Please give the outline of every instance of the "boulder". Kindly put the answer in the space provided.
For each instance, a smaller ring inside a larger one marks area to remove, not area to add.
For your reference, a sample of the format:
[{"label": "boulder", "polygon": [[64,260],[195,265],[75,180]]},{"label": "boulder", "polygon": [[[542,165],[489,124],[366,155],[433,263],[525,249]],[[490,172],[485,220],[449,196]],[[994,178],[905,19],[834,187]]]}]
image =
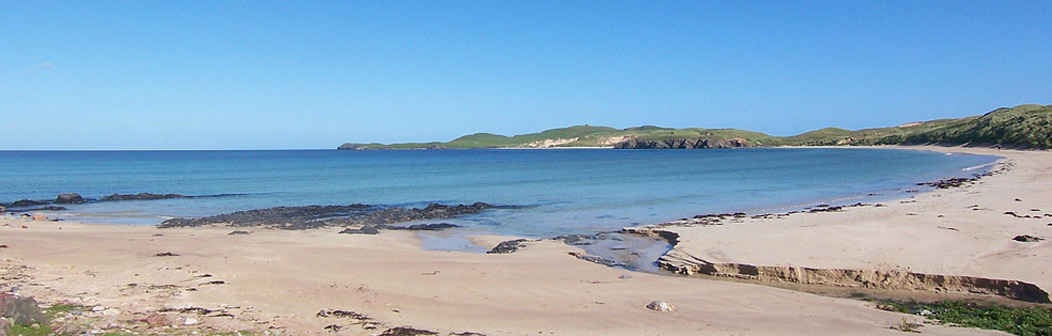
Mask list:
[{"label": "boulder", "polygon": [[62,194],[59,194],[53,203],[60,204],[74,204],[83,203],[86,201],[79,194],[75,193],[66,193]]},{"label": "boulder", "polygon": [[46,320],[35,299],[31,297],[23,297],[18,295],[6,293],[0,293],[0,317],[10,318],[14,322],[19,324],[28,325],[36,323],[43,324]]}]

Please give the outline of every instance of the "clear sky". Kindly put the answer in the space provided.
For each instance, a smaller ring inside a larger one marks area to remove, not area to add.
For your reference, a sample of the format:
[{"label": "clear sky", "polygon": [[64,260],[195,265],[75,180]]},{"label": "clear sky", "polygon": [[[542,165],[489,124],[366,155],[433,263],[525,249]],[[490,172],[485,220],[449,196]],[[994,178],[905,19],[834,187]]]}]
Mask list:
[{"label": "clear sky", "polygon": [[787,136],[827,126],[851,129],[889,126],[912,121],[980,114],[1001,106],[1052,101],[1052,1],[490,1],[119,1],[4,1],[0,1],[0,149],[178,149],[333,148],[344,142],[447,141],[464,134],[487,132],[510,135],[580,124],[626,127],[649,124],[670,127],[740,128]]}]

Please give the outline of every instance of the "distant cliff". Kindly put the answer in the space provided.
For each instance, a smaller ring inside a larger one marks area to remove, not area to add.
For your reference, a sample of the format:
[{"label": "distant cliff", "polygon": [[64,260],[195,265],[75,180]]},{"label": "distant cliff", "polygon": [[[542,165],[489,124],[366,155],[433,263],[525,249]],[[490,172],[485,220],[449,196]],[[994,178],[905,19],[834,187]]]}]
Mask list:
[{"label": "distant cliff", "polygon": [[1031,105],[999,108],[980,116],[907,123],[899,126],[851,131],[835,128],[827,128],[787,137],[778,137],[756,132],[733,129],[715,129],[693,128],[678,129],[649,126],[634,127],[623,129],[586,125],[548,130],[543,132],[511,136],[483,133],[468,135],[446,142],[388,144],[365,144],[345,143],[337,148],[343,150],[398,149],[509,148],[601,147],[624,149],[688,149],[787,146],[841,146],[919,144],[992,146],[1026,149],[1052,149],[1052,105]]}]

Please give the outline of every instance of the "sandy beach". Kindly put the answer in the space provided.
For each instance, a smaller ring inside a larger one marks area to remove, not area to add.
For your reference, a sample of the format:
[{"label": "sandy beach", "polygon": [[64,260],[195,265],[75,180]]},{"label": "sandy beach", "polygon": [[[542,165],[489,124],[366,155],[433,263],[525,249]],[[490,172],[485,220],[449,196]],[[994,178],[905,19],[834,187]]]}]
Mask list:
[{"label": "sandy beach", "polygon": [[[878,310],[874,303],[768,286],[774,282],[722,275],[700,277],[632,272],[583,261],[570,254],[583,251],[557,241],[535,241],[516,253],[499,255],[422,250],[416,233],[389,230],[374,236],[337,234],[335,229],[291,231],[252,228],[249,234],[229,235],[234,227],[164,228],[35,221],[6,216],[0,222],[0,290],[18,286],[17,294],[34,297],[46,305],[65,303],[102,307],[93,328],[161,335],[242,331],[270,335],[370,335],[417,329],[444,335],[902,335],[891,327],[907,319],[921,324],[923,317]],[[668,268],[702,269],[705,264],[763,267],[797,267],[820,270],[861,270],[975,277],[1023,282],[1046,291],[1052,289],[1052,277],[1045,266],[1052,262],[1052,245],[1048,241],[1017,242],[1016,235],[1051,238],[1052,208],[1052,152],[995,150],[978,148],[899,147],[909,149],[1001,155],[1003,171],[962,187],[936,190],[876,206],[847,207],[840,211],[726,220],[722,225],[668,224],[636,229],[675,232],[679,241],[661,263]],[[927,324],[920,328],[925,335],[999,335],[1004,333]],[[955,287],[937,288],[892,286],[895,291],[933,296],[975,295]],[[672,312],[649,311],[645,305],[658,299],[676,306]],[[473,237],[487,248],[514,237]],[[140,321],[157,312],[168,322],[152,326]],[[852,289],[851,283],[829,287]]]}]

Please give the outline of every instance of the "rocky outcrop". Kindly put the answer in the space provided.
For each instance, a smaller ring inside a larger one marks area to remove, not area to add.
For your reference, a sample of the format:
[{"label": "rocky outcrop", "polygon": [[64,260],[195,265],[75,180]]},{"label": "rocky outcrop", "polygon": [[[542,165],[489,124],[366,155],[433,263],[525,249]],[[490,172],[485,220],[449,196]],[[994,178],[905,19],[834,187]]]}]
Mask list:
[{"label": "rocky outcrop", "polygon": [[[463,215],[477,213],[496,206],[480,202],[467,205],[462,204],[453,206],[433,203],[424,208],[412,208],[384,207],[361,204],[326,206],[280,207],[243,211],[213,216],[194,218],[176,218],[167,220],[158,225],[159,228],[190,227],[221,224],[238,227],[262,226],[294,230],[327,227],[370,226],[443,218],[452,218]],[[453,224],[443,224],[420,225],[414,228],[419,230],[447,228]]]},{"label": "rocky outcrop", "polygon": [[60,193],[54,201],[55,204],[77,204],[86,202],[86,200],[76,193],[66,193],[62,194]]},{"label": "rocky outcrop", "polygon": [[47,201],[39,201],[24,199],[13,202],[9,206],[16,207],[25,207],[29,206],[40,205],[49,204],[49,202]]},{"label": "rocky outcrop", "polygon": [[117,194],[115,193],[111,195],[103,197],[98,200],[103,201],[108,201],[131,200],[156,200],[160,199],[183,198],[190,198],[191,196],[182,195],[178,194],[156,194],[150,193],[128,194]]},{"label": "rocky outcrop", "polygon": [[737,148],[752,147],[748,140],[740,138],[724,139],[692,138],[683,138],[681,139],[661,139],[657,140],[637,139],[630,139],[626,141],[615,144],[613,148],[620,149],[700,149],[723,148]]},{"label": "rocky outcrop", "polygon": [[679,250],[674,249],[659,259],[658,263],[664,269],[681,275],[694,275],[698,274],[768,282],[775,282],[871,289],[975,293],[1000,296],[1023,301],[1042,303],[1050,303],[1049,294],[1034,284],[1016,280],[997,279],[969,276],[930,274],[900,270],[826,269],[792,266],[760,266],[738,263],[717,263],[706,261]]}]

